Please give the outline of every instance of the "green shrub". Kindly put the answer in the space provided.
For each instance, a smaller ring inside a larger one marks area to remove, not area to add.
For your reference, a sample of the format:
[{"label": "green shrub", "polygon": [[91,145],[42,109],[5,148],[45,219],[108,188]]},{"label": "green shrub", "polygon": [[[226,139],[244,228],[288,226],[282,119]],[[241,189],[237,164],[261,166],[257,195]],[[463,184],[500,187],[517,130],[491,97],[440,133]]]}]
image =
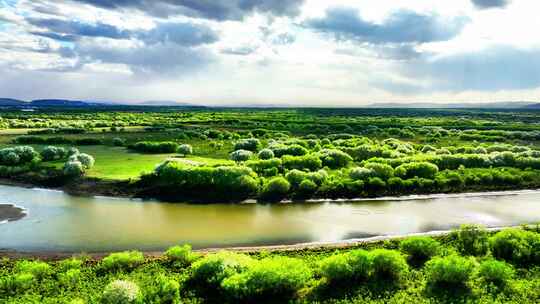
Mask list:
[{"label": "green shrub", "polygon": [[237,150],[230,153],[230,159],[236,162],[243,162],[249,160],[252,156],[253,154],[254,153],[248,150]]},{"label": "green shrub", "polygon": [[52,267],[45,262],[39,261],[28,261],[24,260],[17,262],[15,267],[16,271],[20,273],[26,273],[31,274],[37,279],[42,279],[52,274]]},{"label": "green shrub", "polygon": [[144,262],[144,257],[142,253],[138,251],[127,251],[123,252],[113,253],[106,257],[101,261],[101,266],[104,270],[111,271],[127,270],[131,270],[135,268]]},{"label": "green shrub", "polygon": [[30,273],[21,273],[16,275],[4,276],[0,277],[0,299],[2,295],[17,295],[22,294],[31,289],[36,283],[36,279],[34,275]]},{"label": "green shrub", "polygon": [[134,283],[129,281],[121,280],[117,280],[110,283],[105,287],[101,300],[101,304],[127,304],[142,303],[142,299],[141,292],[138,286]]},{"label": "green shrub", "polygon": [[182,155],[185,156],[193,154],[193,149],[191,145],[187,144],[183,144],[179,146],[177,152]]},{"label": "green shrub", "polygon": [[322,167],[322,163],[321,159],[314,154],[308,154],[301,156],[296,156],[286,155],[282,157],[283,167],[290,170],[296,169],[299,170],[305,170],[314,171],[319,169]]},{"label": "green shrub", "polygon": [[258,139],[254,138],[249,138],[251,139],[243,139],[236,142],[234,146],[234,150],[247,150],[253,152],[254,152],[258,151],[261,145],[260,141]]},{"label": "green shrub", "polygon": [[261,199],[268,201],[278,201],[286,197],[291,187],[290,183],[286,179],[282,177],[274,177],[265,184],[261,193]]},{"label": "green shrub", "polygon": [[41,156],[44,161],[50,161],[62,159],[66,156],[66,150],[60,147],[51,146],[47,146],[40,152]]},{"label": "green shrub", "polygon": [[213,197],[217,196],[221,198],[242,198],[257,192],[259,186],[256,180],[257,176],[249,167],[231,166],[210,167],[204,166],[186,166],[178,162],[168,161],[158,166],[155,171],[157,180],[161,183],[167,185],[172,186],[176,192],[181,191],[184,193],[195,193],[199,195],[210,195]]},{"label": "green shrub", "polygon": [[79,269],[70,269],[65,272],[59,274],[58,276],[59,280],[64,286],[69,287],[76,287],[80,282],[81,274],[81,270]]},{"label": "green shrub", "polygon": [[262,149],[258,154],[259,159],[264,160],[266,160],[274,158],[274,152],[272,150],[268,149]]},{"label": "green shrub", "polygon": [[227,295],[233,299],[241,301],[248,301],[251,303],[261,300],[266,300],[270,299],[277,300],[284,300],[292,298],[298,290],[305,286],[312,276],[312,271],[302,260],[286,257],[270,257],[253,263],[244,271],[224,279],[221,285]]},{"label": "green shrub", "polygon": [[64,272],[71,269],[80,269],[83,264],[83,260],[76,258],[71,258],[59,262],[58,265],[59,270],[63,272]]},{"label": "green shrub", "polygon": [[365,168],[370,170],[373,172],[373,176],[381,179],[386,180],[394,176],[394,169],[390,165],[379,163],[371,162],[369,162],[364,165]]},{"label": "green shrub", "polygon": [[178,148],[178,144],[174,142],[154,142],[145,141],[141,142],[138,142],[133,145],[129,146],[130,149],[140,152],[147,153],[175,153]]},{"label": "green shrub", "polygon": [[67,151],[67,156],[71,156],[77,154],[81,153],[80,152],[78,149],[74,147],[70,147]]},{"label": "green shrub", "polygon": [[377,249],[370,252],[371,258],[372,256],[373,274],[374,276],[379,279],[392,281],[396,282],[402,279],[402,278],[408,271],[408,265],[405,259],[401,253],[397,251],[393,250],[381,249]]},{"label": "green shrub", "polygon": [[352,268],[353,274],[353,279],[358,280],[362,280],[366,279],[370,276],[373,271],[373,259],[374,255],[370,252],[365,250],[354,250],[349,252],[349,262]]},{"label": "green shrub", "polygon": [[319,261],[319,271],[322,277],[326,279],[330,284],[337,284],[350,281],[353,279],[354,275],[350,261],[350,254],[336,254]]},{"label": "green shrub", "polygon": [[171,261],[175,266],[180,267],[184,267],[190,265],[197,259],[198,255],[192,252],[192,246],[186,244],[182,246],[174,246],[169,248],[165,253],[165,255],[169,261]]},{"label": "green shrub", "polygon": [[370,252],[363,250],[354,250],[344,254],[337,254],[324,259],[319,264],[319,270],[322,276],[331,284],[339,284],[344,282],[365,280],[370,276],[373,266],[373,260]]},{"label": "green shrub", "polygon": [[340,150],[334,149],[326,149],[321,151],[321,159],[323,166],[327,166],[333,169],[346,167],[353,161],[352,157],[348,154]]},{"label": "green shrub", "polygon": [[77,161],[81,163],[85,169],[89,169],[93,167],[95,162],[94,158],[90,155],[85,153],[79,153],[71,155],[68,159],[68,161],[73,161],[73,162]]},{"label": "green shrub", "polygon": [[425,270],[428,283],[434,286],[441,287],[462,287],[466,285],[474,271],[475,267],[475,262],[473,258],[468,258],[455,255],[444,257],[436,257],[426,263]]},{"label": "green shrub", "polygon": [[69,161],[65,163],[63,167],[63,171],[64,175],[72,177],[79,177],[83,175],[84,175],[85,171],[84,167],[82,163],[78,161]]},{"label": "green shrub", "polygon": [[205,290],[213,290],[214,293],[224,279],[229,277],[246,269],[253,261],[249,256],[225,251],[222,251],[215,254],[211,254],[193,263],[191,267],[191,275],[190,282],[196,287]]},{"label": "green shrub", "polygon": [[370,169],[361,167],[356,167],[358,168],[353,168],[349,173],[349,177],[354,180],[366,180],[369,178],[374,176],[374,171]]},{"label": "green shrub", "polygon": [[488,239],[489,235],[485,228],[479,225],[462,225],[459,230],[452,232],[451,236],[455,239],[456,246],[459,252],[464,255],[471,255],[478,256],[485,255],[489,247],[489,243]]},{"label": "green shrub", "polygon": [[499,232],[490,238],[490,245],[493,256],[499,259],[502,259],[512,263],[523,265],[536,264],[540,262],[540,235],[534,232],[517,229],[506,229]]},{"label": "green shrub", "polygon": [[267,147],[272,150],[275,156],[276,157],[280,157],[288,155],[289,156],[303,156],[309,153],[309,151],[304,147],[298,144],[292,144],[288,145],[280,144],[274,144]]},{"label": "green shrub", "polygon": [[125,140],[121,138],[117,137],[115,137],[114,139],[113,137],[112,143],[114,146],[118,146],[120,147],[125,145]]},{"label": "green shrub", "polygon": [[407,238],[400,243],[400,249],[408,255],[410,260],[414,264],[421,264],[423,263],[438,253],[440,247],[440,243],[432,238],[428,237],[419,236],[417,237],[411,237]]},{"label": "green shrub", "polygon": [[180,303],[180,284],[175,280],[167,277],[163,275],[158,275],[155,280],[151,286],[146,287],[145,292],[145,298],[144,303],[157,303],[176,304]]},{"label": "green shrub", "polygon": [[508,281],[512,279],[514,275],[514,270],[511,265],[501,261],[491,259],[482,262],[479,266],[478,274],[480,278],[486,282],[492,283],[498,286],[506,285]]},{"label": "green shrub", "polygon": [[439,168],[434,164],[427,162],[413,162],[409,163],[406,163],[397,167],[395,170],[395,175],[404,179],[412,178],[417,177],[433,179],[438,172],[439,172]]},{"label": "green shrub", "polygon": [[302,198],[309,198],[316,192],[318,187],[317,184],[312,181],[308,179],[305,179],[299,184],[297,192],[298,196]]}]

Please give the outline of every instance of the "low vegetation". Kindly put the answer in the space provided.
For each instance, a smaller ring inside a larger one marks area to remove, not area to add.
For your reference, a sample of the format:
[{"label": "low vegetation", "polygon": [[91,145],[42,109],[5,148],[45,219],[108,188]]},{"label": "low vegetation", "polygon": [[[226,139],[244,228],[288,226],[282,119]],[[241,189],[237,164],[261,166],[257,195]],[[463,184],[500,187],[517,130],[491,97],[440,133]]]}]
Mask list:
[{"label": "low vegetation", "polygon": [[[99,261],[78,257],[56,262],[44,262],[36,260],[0,260],[0,302],[6,303],[361,303],[537,303],[540,299],[540,261],[531,257],[531,252],[522,258],[522,253],[535,246],[540,231],[526,227],[507,229],[497,232],[489,232],[475,225],[485,238],[487,248],[484,253],[463,251],[463,234],[470,234],[471,226],[437,238],[417,237],[362,244],[358,248],[306,250],[279,252],[259,252],[245,254],[223,251],[201,255],[194,253],[188,245],[171,247],[162,258],[146,258],[138,251],[114,253]],[[417,264],[420,259],[426,264]]]},{"label": "low vegetation", "polygon": [[[0,142],[5,145],[0,151],[0,176],[33,183],[37,179],[43,184],[63,185],[60,176],[91,176],[92,182],[129,181],[131,195],[164,198],[170,200],[211,201],[226,193],[225,200],[237,202],[249,197],[264,202],[275,202],[283,199],[300,200],[315,198],[350,198],[418,194],[539,188],[540,184],[540,129],[538,112],[532,111],[509,112],[444,110],[320,109],[247,110],[243,109],[201,110],[155,109],[151,107],[140,113],[134,110],[73,113],[62,109],[52,112],[3,112],[0,128],[8,129],[0,135]],[[28,129],[26,136],[8,130]],[[225,175],[214,181],[215,174],[227,171]],[[95,156],[95,165],[85,154]]]}]

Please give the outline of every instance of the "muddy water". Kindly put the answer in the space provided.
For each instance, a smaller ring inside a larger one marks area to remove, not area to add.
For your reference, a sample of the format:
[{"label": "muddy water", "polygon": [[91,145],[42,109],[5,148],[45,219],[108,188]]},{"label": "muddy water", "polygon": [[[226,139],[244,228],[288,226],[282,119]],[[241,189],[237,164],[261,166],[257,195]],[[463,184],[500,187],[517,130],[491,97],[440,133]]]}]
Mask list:
[{"label": "muddy water", "polygon": [[464,223],[480,223],[490,226],[500,226],[540,222],[540,191],[522,191],[496,194],[442,195],[431,197],[410,197],[406,199],[386,199],[359,201],[325,202],[298,204],[263,205],[251,204],[234,205],[226,204],[196,205],[99,197],[83,197],[71,196],[59,191],[0,186],[0,197],[3,202],[24,208],[28,214],[20,220],[0,223],[0,249],[90,252],[129,249],[159,250],[178,243],[191,243],[195,248],[233,246],[244,246],[289,244],[309,242],[328,242],[379,235],[392,235],[450,229]]}]

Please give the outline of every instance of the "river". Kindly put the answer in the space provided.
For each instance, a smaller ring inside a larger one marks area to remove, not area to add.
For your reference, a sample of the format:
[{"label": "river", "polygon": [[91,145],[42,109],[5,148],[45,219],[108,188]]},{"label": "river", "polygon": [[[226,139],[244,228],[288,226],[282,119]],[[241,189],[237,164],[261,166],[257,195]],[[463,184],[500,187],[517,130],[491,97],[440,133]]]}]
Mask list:
[{"label": "river", "polygon": [[60,191],[24,188],[11,186],[0,186],[0,204],[11,205],[24,209],[26,216],[19,220],[5,221],[0,224],[0,250],[34,251],[97,252],[128,249],[151,250],[162,250],[173,244],[191,243],[194,248],[292,244],[310,242],[334,242],[371,236],[394,235],[445,230],[467,223],[479,223],[492,227],[540,222],[540,191],[520,191],[482,194],[444,195],[353,201],[302,203],[268,205],[252,204],[221,204],[201,205],[134,200],[122,198],[72,196]]}]

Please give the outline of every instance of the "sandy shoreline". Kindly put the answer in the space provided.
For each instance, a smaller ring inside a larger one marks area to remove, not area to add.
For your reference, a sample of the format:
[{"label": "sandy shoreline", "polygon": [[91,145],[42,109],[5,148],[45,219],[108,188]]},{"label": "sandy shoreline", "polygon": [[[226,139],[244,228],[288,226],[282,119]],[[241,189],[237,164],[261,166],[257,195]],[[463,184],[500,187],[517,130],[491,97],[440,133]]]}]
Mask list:
[{"label": "sandy shoreline", "polygon": [[[398,240],[413,236],[421,236],[444,237],[453,231],[451,230],[434,231],[401,235],[384,236],[378,236],[366,238],[343,240],[335,242],[320,242],[304,243],[289,245],[248,246],[244,247],[225,247],[198,249],[193,251],[203,254],[217,252],[223,250],[245,253],[254,253],[262,251],[274,252],[313,251],[324,251],[336,249],[343,249],[360,247],[364,245],[374,244],[392,240]],[[112,252],[95,252],[91,253],[87,252],[80,253],[55,251],[36,251],[30,252],[0,249],[0,258],[21,259],[37,259],[54,261],[81,255],[89,256],[93,259],[99,260]],[[143,251],[147,258],[159,258],[163,255],[164,251]],[[507,228],[520,227],[522,226],[508,226],[504,227],[499,227],[485,228],[491,232],[496,232]]]},{"label": "sandy shoreline", "polygon": [[26,216],[26,213],[24,208],[18,207],[12,204],[0,204],[0,223],[2,223],[8,221],[15,221],[21,219]]}]

